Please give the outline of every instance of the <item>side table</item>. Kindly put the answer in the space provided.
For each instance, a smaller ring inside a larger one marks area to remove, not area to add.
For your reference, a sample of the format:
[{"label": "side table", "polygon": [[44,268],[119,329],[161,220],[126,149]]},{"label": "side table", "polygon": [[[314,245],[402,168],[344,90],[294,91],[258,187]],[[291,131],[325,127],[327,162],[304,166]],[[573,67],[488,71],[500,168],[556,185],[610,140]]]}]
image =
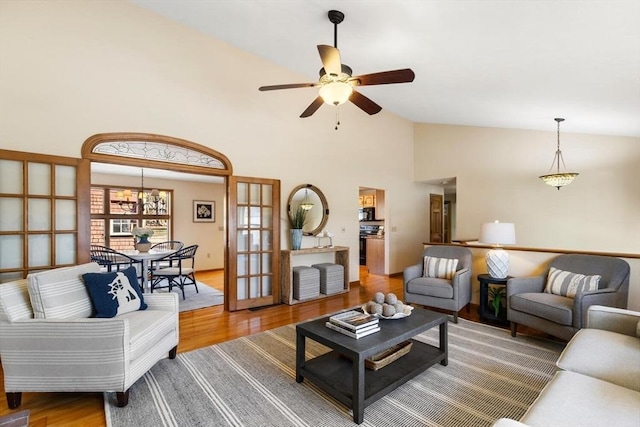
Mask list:
[{"label": "side table", "polygon": [[489,306],[489,287],[500,287],[503,291],[501,299],[506,299],[506,295],[507,281],[513,276],[508,276],[505,278],[496,278],[492,277],[488,274],[480,274],[477,276],[480,286],[480,301],[478,311],[480,318],[485,320],[489,320],[501,323],[508,323],[506,313],[506,309],[501,306],[497,316],[495,315],[495,311],[493,307]]}]

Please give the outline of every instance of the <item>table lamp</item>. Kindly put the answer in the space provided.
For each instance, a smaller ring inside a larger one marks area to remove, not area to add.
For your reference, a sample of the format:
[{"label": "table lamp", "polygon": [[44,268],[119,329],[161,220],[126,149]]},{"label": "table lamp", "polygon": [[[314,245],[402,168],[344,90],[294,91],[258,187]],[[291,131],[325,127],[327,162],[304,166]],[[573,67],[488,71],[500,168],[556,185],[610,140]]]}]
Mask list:
[{"label": "table lamp", "polygon": [[488,272],[491,277],[502,279],[507,277],[509,265],[509,255],[500,245],[515,244],[515,228],[513,223],[502,223],[495,221],[496,222],[482,224],[480,235],[479,242],[493,245],[494,249],[490,250],[485,257]]}]

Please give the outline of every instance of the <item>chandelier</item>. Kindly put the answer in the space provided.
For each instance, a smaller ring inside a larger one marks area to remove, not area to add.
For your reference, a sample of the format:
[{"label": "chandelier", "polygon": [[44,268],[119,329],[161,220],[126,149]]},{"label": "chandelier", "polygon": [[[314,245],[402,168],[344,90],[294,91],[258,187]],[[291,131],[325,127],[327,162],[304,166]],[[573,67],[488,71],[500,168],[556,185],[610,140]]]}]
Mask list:
[{"label": "chandelier", "polygon": [[137,210],[137,200],[135,199],[132,200],[132,190],[128,189],[123,189],[125,190],[117,191],[116,195],[118,204],[122,211],[126,213],[135,213]]},{"label": "chandelier", "polygon": [[166,215],[168,207],[167,194],[165,191],[161,191],[157,189],[152,189],[147,192],[144,186],[144,169],[141,169],[141,186],[139,191],[137,191],[137,197],[133,198],[133,191],[130,189],[125,189],[116,193],[118,199],[117,203],[125,213],[138,213],[138,206],[142,207],[140,213],[147,215]]},{"label": "chandelier", "polygon": [[[560,123],[566,119],[563,118],[557,118],[553,119],[557,122],[557,149],[550,170],[551,173],[554,169],[554,164],[556,167],[556,172],[544,175],[538,177],[543,180],[545,184],[555,187],[559,190],[563,186],[570,184],[579,173],[566,172],[566,168],[560,148]],[[564,172],[560,172],[560,164],[562,161]]]}]

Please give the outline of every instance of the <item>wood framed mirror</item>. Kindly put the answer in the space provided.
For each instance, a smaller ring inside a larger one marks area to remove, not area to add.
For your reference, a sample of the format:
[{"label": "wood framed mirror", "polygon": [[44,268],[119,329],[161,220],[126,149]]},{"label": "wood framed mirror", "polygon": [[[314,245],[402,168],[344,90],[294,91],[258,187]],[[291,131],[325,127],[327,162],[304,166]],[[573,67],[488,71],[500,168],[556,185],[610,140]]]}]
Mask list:
[{"label": "wood framed mirror", "polygon": [[303,235],[308,236],[316,236],[322,231],[328,220],[329,210],[327,201],[321,190],[311,184],[302,184],[293,189],[288,199],[287,210],[289,216],[300,206],[308,207],[307,220],[303,228]]}]

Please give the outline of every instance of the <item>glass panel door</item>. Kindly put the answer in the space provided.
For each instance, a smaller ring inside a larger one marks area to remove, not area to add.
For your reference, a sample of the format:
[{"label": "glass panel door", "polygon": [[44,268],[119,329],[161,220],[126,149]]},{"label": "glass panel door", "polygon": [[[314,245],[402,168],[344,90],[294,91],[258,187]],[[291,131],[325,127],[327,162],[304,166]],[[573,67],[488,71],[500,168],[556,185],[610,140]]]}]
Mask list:
[{"label": "glass panel door", "polygon": [[79,247],[88,246],[89,236],[79,231],[87,228],[83,222],[88,220],[88,216],[80,214],[82,205],[88,191],[88,180],[79,178],[89,176],[89,163],[80,159],[4,150],[0,150],[0,283],[24,278],[31,272],[87,262],[87,257],[79,256]]},{"label": "glass panel door", "polygon": [[279,271],[280,201],[280,182],[276,180],[240,177],[231,177],[230,184],[229,211],[229,250],[227,276],[229,292],[225,293],[227,309],[232,311],[275,304],[280,301]]}]

